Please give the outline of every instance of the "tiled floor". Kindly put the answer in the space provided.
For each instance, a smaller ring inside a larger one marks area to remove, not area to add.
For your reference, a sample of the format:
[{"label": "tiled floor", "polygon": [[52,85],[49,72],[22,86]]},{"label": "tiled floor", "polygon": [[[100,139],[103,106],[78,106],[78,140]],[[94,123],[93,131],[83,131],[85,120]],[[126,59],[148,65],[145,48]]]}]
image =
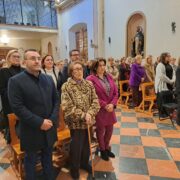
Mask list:
[{"label": "tiled floor", "polygon": [[[124,180],[169,180],[180,179],[180,127],[174,128],[170,122],[170,120],[159,121],[158,117],[154,117],[141,113],[137,113],[132,110],[128,110],[124,109],[123,110],[117,109],[116,113],[118,121],[114,126],[113,137],[112,135],[111,141],[112,151],[116,154],[116,158],[112,159],[108,162],[103,161],[97,155],[94,160],[95,168],[95,177],[97,180],[101,180],[105,179],[110,180],[117,180],[115,179]],[[9,157],[10,159],[8,148],[5,144],[1,136],[0,147],[0,180],[15,180],[17,179],[13,170],[9,163]],[[64,172],[60,171],[57,176],[57,180],[71,180],[69,173]],[[82,171],[81,170],[81,180],[90,179],[92,178],[86,172]]]}]

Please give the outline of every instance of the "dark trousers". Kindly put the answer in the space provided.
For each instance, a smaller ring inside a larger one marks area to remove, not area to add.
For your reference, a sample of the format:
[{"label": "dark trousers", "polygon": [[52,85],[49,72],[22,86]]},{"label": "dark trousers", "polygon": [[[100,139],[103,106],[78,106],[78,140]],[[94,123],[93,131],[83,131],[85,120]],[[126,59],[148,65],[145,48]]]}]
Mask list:
[{"label": "dark trousers", "polygon": [[132,92],[132,98],[134,107],[139,106],[142,100],[142,94],[139,90],[139,86],[131,86]]},{"label": "dark trousers", "polygon": [[113,125],[105,126],[101,125],[103,126],[97,126],[96,131],[96,133],[99,145],[101,151],[108,150],[109,150],[109,145],[113,130]]},{"label": "dark trousers", "polygon": [[[43,149],[42,149],[40,153],[41,158],[41,162],[43,169],[44,180],[53,180],[52,167],[52,147],[47,147]],[[25,155],[24,161],[25,175],[25,180],[36,180],[35,165],[36,167],[37,157],[38,156],[37,152],[27,152],[26,150]]]},{"label": "dark trousers", "polygon": [[76,171],[78,171],[80,167],[87,166],[89,161],[90,150],[89,147],[88,134],[88,130],[86,129],[72,129],[74,130],[70,130],[71,137],[70,150],[70,156],[71,170]]}]

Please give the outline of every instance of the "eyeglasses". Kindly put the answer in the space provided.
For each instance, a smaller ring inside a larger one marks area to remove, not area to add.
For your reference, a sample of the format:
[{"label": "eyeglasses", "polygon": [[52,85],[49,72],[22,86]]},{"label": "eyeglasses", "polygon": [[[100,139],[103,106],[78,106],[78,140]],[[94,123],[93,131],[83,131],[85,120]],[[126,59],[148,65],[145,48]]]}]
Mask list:
[{"label": "eyeglasses", "polygon": [[21,57],[17,55],[12,55],[13,58],[15,58],[19,59]]},{"label": "eyeglasses", "polygon": [[40,61],[43,59],[41,57],[37,57],[33,56],[28,59],[26,60],[37,61],[37,60]]},{"label": "eyeglasses", "polygon": [[83,71],[83,68],[76,68],[72,70],[76,72],[79,71]]},{"label": "eyeglasses", "polygon": [[70,56],[80,56],[80,54],[73,54]]}]

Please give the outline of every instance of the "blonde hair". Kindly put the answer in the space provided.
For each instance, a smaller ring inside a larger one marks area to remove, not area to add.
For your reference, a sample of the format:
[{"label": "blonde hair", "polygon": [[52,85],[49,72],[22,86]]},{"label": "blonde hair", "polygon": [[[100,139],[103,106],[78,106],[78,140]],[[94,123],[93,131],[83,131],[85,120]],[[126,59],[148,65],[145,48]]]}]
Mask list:
[{"label": "blonde hair", "polygon": [[11,67],[12,64],[11,63],[9,60],[11,55],[15,53],[19,53],[17,49],[12,49],[14,50],[10,50],[7,55],[6,58],[6,60],[8,68]]}]

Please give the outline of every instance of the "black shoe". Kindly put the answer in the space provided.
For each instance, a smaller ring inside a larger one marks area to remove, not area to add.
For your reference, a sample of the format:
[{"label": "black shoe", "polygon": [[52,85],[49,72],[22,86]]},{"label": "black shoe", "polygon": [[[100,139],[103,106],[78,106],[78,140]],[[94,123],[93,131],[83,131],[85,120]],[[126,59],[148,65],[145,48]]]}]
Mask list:
[{"label": "black shoe", "polygon": [[109,159],[108,154],[107,156],[107,151],[101,151],[101,158],[106,161],[110,160]]},{"label": "black shoe", "polygon": [[108,157],[115,158],[114,152],[113,154],[110,150],[106,150]]},{"label": "black shoe", "polygon": [[71,169],[70,172],[71,176],[73,179],[74,180],[78,180],[80,175],[79,174],[79,170],[77,170]]},{"label": "black shoe", "polygon": [[92,174],[92,166],[88,164],[89,165],[83,166],[81,166],[82,169],[86,171],[90,174]]}]

